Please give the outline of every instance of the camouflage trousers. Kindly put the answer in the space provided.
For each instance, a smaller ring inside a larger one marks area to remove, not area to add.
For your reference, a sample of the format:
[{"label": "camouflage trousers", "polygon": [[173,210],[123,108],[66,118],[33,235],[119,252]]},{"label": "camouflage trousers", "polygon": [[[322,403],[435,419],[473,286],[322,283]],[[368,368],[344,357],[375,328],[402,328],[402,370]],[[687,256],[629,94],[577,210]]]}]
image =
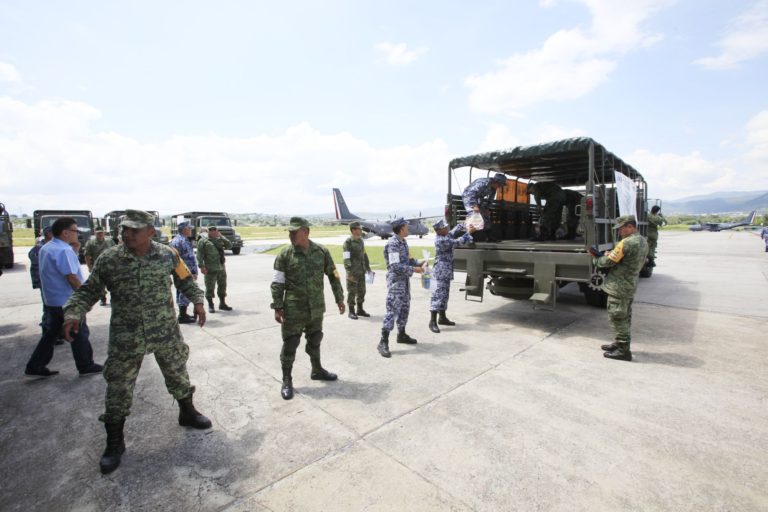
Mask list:
[{"label": "camouflage trousers", "polygon": [[[110,346],[107,360],[102,374],[107,382],[105,413],[99,417],[100,421],[107,423],[119,422],[130,414],[135,384],[142,363],[145,356],[144,343],[132,350]],[[191,397],[195,388],[191,385],[186,366],[190,349],[187,344],[180,340],[176,342],[170,342],[155,349],[154,356],[165,380],[166,387],[171,395],[177,400]]]},{"label": "camouflage trousers", "polygon": [[624,343],[631,343],[631,323],[633,298],[620,298],[609,295],[607,301],[607,309],[609,318],[609,322],[614,333],[614,338],[617,342]]},{"label": "camouflage trousers", "polygon": [[438,312],[446,310],[449,298],[451,280],[447,279],[439,280],[433,279],[432,284],[432,292],[430,306],[430,311]]},{"label": "camouflage trousers", "polygon": [[306,336],[306,342],[305,351],[309,355],[311,360],[315,360],[319,361],[320,355],[320,347],[323,336],[322,330],[323,318],[322,314],[318,318],[312,319],[310,311],[287,308],[285,310],[285,319],[281,329],[283,343],[280,355],[280,359],[282,367],[292,367],[295,360],[296,352],[300,344],[302,332]]},{"label": "camouflage trousers", "polygon": [[205,288],[205,295],[206,299],[213,299],[215,294],[215,288],[218,287],[218,298],[223,301],[226,297],[227,283],[227,277],[226,270],[223,266],[220,270],[214,271],[208,271],[204,278]]},{"label": "camouflage trousers", "polygon": [[383,322],[383,329],[387,331],[392,331],[396,320],[398,328],[405,329],[408,320],[410,307],[410,284],[408,281],[400,282],[388,283],[388,288],[386,300],[386,312]]},{"label": "camouflage trousers", "polygon": [[363,274],[350,276],[356,280],[354,282],[349,280],[349,274],[346,282],[348,294],[347,303],[351,308],[355,306],[355,304],[360,307],[363,305],[366,293],[365,275]]},{"label": "camouflage trousers", "polygon": [[654,236],[656,237],[648,236],[647,239],[649,251],[648,249],[648,257],[655,259],[656,255],[656,250],[658,242],[658,235]]}]

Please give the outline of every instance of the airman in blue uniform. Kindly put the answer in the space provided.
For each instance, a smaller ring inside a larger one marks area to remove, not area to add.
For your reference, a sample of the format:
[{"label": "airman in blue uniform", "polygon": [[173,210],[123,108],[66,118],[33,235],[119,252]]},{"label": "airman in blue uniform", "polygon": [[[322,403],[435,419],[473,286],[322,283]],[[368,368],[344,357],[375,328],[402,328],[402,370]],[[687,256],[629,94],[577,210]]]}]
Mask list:
[{"label": "airman in blue uniform", "polygon": [[430,308],[430,318],[429,329],[435,333],[440,333],[439,325],[455,326],[455,322],[448,320],[446,312],[450,289],[450,283],[453,279],[453,251],[455,246],[471,243],[473,239],[470,233],[465,233],[459,239],[453,238],[461,226],[456,226],[450,232],[445,220],[441,219],[432,225],[437,235],[435,239],[435,259],[432,274],[433,285]]}]

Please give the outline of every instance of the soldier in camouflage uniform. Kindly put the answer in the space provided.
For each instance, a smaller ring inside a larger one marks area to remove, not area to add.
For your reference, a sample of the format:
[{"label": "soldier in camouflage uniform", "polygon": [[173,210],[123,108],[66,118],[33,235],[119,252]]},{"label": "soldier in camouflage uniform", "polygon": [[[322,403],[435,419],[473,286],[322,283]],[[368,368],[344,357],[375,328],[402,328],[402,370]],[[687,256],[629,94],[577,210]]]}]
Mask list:
[{"label": "soldier in camouflage uniform", "polygon": [[[533,194],[538,209],[540,213],[539,224],[539,235],[534,239],[542,241],[554,240],[556,231],[560,225],[562,216],[562,209],[566,202],[566,194],[560,186],[553,182],[539,182],[528,185],[528,192]],[[542,210],[542,201],[546,202]]]},{"label": "soldier in camouflage uniform", "polygon": [[322,326],[325,307],[323,284],[323,274],[328,277],[340,314],[345,313],[344,294],[339,275],[329,251],[324,247],[309,240],[309,222],[301,217],[292,217],[288,228],[291,245],[285,247],[276,258],[274,264],[275,275],[271,284],[272,303],[275,319],[280,324],[283,343],[280,355],[283,379],[281,393],[282,399],[289,400],[294,396],[292,381],[292,368],[297,350],[303,332],[306,338],[305,350],[310,357],[312,369],[310,376],[312,380],[333,381],[337,380],[337,375],[322,368],[320,347],[323,336]]},{"label": "soldier in camouflage uniform", "polygon": [[224,250],[233,248],[231,242],[220,234],[216,225],[212,224],[208,228],[208,236],[202,236],[198,242],[197,251],[197,260],[200,271],[204,274],[205,294],[209,308],[209,312],[216,313],[213,303],[216,287],[218,286],[219,310],[229,311],[233,309],[225,303],[227,288],[227,276],[226,272]]},{"label": "soldier in camouflage uniform", "polygon": [[407,335],[405,331],[410,309],[410,278],[414,272],[423,273],[422,263],[410,257],[408,245],[405,239],[409,233],[408,222],[401,218],[391,222],[394,235],[387,243],[384,249],[384,255],[387,266],[387,286],[386,313],[384,318],[380,341],[377,348],[381,356],[387,358],[392,357],[389,348],[389,334],[394,327],[396,318],[398,329],[397,343],[416,344],[417,340]]},{"label": "soldier in camouflage uniform", "polygon": [[[348,298],[347,299],[349,318],[357,320],[358,316],[367,317],[371,317],[363,308],[366,291],[365,274],[371,271],[369,259],[365,251],[365,246],[362,237],[362,228],[359,222],[355,221],[348,224],[352,235],[343,243],[343,251],[344,265],[346,272]],[[357,304],[357,310],[354,308]]]},{"label": "soldier in camouflage uniform", "polygon": [[662,207],[656,205],[651,208],[651,212],[648,216],[648,221],[647,238],[649,249],[649,256],[650,264],[652,267],[656,266],[655,262],[656,256],[656,250],[659,236],[658,231],[659,228],[667,224],[667,221],[660,211]]},{"label": "soldier in camouflage uniform", "polygon": [[165,379],[167,389],[178,402],[180,409],[178,420],[180,425],[201,429],[211,428],[211,421],[195,409],[192,399],[195,388],[190,383],[186,365],[190,349],[184,342],[176,320],[171,291],[171,280],[194,303],[199,325],[205,324],[205,311],[203,305],[203,294],[191,277],[189,270],[173,249],[152,241],[155,230],[153,214],[137,210],[126,210],[126,215],[121,223],[124,244],[106,250],[98,259],[86,283],[74,292],[64,307],[65,337],[70,340],[71,333],[79,331],[81,319],[99,299],[105,288],[110,291],[113,303],[109,337],[108,358],[103,372],[107,384],[105,413],[98,418],[105,423],[107,435],[107,447],[100,461],[101,473],[108,473],[117,468],[125,448],[123,430],[125,419],[130,413],[134,387],[144,356],[152,352]]},{"label": "soldier in camouflage uniform", "polygon": [[[89,239],[86,243],[84,252],[86,265],[91,273],[95,262],[99,255],[107,249],[115,245],[113,240],[110,238],[106,238],[104,229],[101,227],[96,227],[95,231],[95,236]],[[107,305],[106,293],[100,299],[102,307]]]},{"label": "soldier in camouflage uniform", "polygon": [[459,239],[454,238],[460,226],[456,226],[450,232],[445,220],[441,219],[432,225],[437,235],[435,239],[435,253],[434,268],[432,274],[433,285],[430,308],[430,318],[429,329],[435,333],[440,333],[439,325],[455,326],[455,322],[448,320],[446,312],[450,289],[450,284],[453,279],[453,251],[455,246],[471,243],[473,230],[464,234]]},{"label": "soldier in camouflage uniform", "polygon": [[[198,267],[194,252],[193,246],[189,238],[192,230],[190,222],[185,221],[178,224],[177,229],[177,234],[170,243],[170,246],[176,250],[181,258],[189,269],[192,275],[192,279],[196,281],[198,276]],[[187,309],[190,302],[180,289],[176,289],[176,300],[179,307],[179,312],[178,321],[180,324],[185,323],[194,323],[196,319],[188,314]]]},{"label": "soldier in camouflage uniform", "polygon": [[607,306],[610,323],[615,335],[615,342],[601,346],[606,358],[631,361],[632,355],[630,350],[632,306],[634,296],[639,279],[639,273],[645,263],[648,252],[648,244],[644,237],[637,232],[637,225],[634,215],[617,217],[615,227],[621,240],[611,251],[607,251],[595,261],[596,266],[610,269],[606,277],[602,290],[608,295]]},{"label": "soldier in camouflage uniform", "polygon": [[465,188],[462,194],[462,198],[467,215],[474,211],[480,213],[484,221],[484,231],[483,236],[487,237],[490,232],[491,224],[490,213],[488,209],[491,201],[495,198],[496,191],[503,188],[506,184],[506,175],[502,173],[497,173],[492,177],[478,178]]}]

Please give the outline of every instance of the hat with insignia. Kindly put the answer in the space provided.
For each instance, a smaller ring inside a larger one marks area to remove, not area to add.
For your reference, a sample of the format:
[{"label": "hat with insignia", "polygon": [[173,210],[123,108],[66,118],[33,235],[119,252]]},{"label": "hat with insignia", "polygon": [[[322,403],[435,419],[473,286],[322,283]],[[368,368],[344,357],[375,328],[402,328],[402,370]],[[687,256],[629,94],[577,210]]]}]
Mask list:
[{"label": "hat with insignia", "polygon": [[618,229],[630,223],[634,223],[636,226],[636,219],[634,215],[624,215],[616,218],[614,229]]},{"label": "hat with insignia", "polygon": [[393,230],[397,230],[402,226],[407,224],[407,222],[403,217],[390,221],[390,225],[391,225]]},{"label": "hat with insignia", "polygon": [[435,230],[447,228],[448,227],[444,219],[440,219],[432,225]]},{"label": "hat with insignia", "polygon": [[120,224],[121,227],[125,227],[137,229],[152,226],[154,226],[155,219],[153,214],[140,210],[134,210],[128,209],[123,219]]},{"label": "hat with insignia", "polygon": [[361,223],[357,221],[352,221],[354,222],[350,222],[349,225],[350,230],[355,229],[362,229],[362,227]]},{"label": "hat with insignia", "polygon": [[308,221],[301,217],[291,217],[289,222],[288,231],[295,231],[302,228],[306,228],[309,229],[310,225]]}]

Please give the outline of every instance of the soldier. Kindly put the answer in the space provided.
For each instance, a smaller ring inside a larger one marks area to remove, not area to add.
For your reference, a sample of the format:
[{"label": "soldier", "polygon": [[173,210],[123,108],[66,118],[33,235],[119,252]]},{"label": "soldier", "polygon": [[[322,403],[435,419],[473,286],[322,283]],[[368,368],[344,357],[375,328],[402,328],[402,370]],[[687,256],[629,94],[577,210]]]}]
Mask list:
[{"label": "soldier", "polygon": [[435,239],[435,255],[434,268],[432,273],[433,285],[430,308],[430,318],[429,329],[435,333],[440,333],[439,325],[455,326],[455,322],[448,320],[446,312],[450,289],[450,283],[453,279],[453,254],[454,246],[471,243],[473,239],[471,235],[474,230],[464,234],[458,239],[453,238],[460,227],[458,225],[450,232],[445,220],[441,219],[432,225],[437,235]]},{"label": "soldier", "polygon": [[567,211],[567,220],[566,224],[567,228],[567,232],[564,238],[568,240],[572,240],[576,238],[577,234],[577,230],[579,222],[579,218],[576,214],[576,208],[580,205],[583,196],[575,190],[566,189],[564,190],[565,196],[565,204]]},{"label": "soldier", "polygon": [[761,238],[764,240],[765,246],[765,252],[768,252],[768,227],[763,227],[760,233]]},{"label": "soldier", "polygon": [[[91,273],[95,262],[99,255],[105,250],[115,245],[114,241],[110,238],[106,238],[104,229],[100,226],[95,228],[95,237],[89,239],[86,243],[85,250],[84,249],[86,265]],[[107,303],[106,293],[101,298],[101,305],[106,307]]]},{"label": "soldier", "polygon": [[216,225],[212,224],[208,226],[208,236],[202,236],[198,242],[197,251],[197,260],[200,271],[204,274],[205,294],[208,304],[210,313],[216,313],[213,302],[216,287],[218,286],[219,310],[232,311],[231,307],[226,304],[225,300],[227,288],[227,276],[226,272],[224,250],[233,248],[231,242],[220,234]]},{"label": "soldier", "polygon": [[[189,238],[192,230],[190,222],[185,221],[178,224],[177,228],[178,230],[177,234],[170,243],[170,246],[176,250],[181,258],[189,269],[192,275],[192,279],[196,281],[198,277],[198,267],[192,244]],[[196,319],[188,314],[187,309],[190,302],[180,289],[176,289],[176,298],[179,308],[178,323],[183,324],[194,323]]]},{"label": "soldier", "polygon": [[[555,233],[561,222],[562,214],[562,209],[566,201],[566,195],[562,188],[553,182],[539,182],[528,185],[528,190],[533,196],[540,214],[539,223],[539,235],[533,239],[541,241],[554,240],[556,237]],[[542,210],[542,200],[547,201]]]},{"label": "soldier", "polygon": [[612,269],[607,275],[603,287],[608,296],[607,307],[610,323],[615,335],[615,342],[601,346],[606,358],[631,361],[632,355],[630,350],[632,305],[634,296],[639,279],[639,273],[644,265],[648,252],[648,244],[644,237],[637,232],[637,224],[634,215],[617,217],[614,229],[618,230],[620,240],[611,251],[605,251],[604,255],[596,257],[595,266]]},{"label": "soldier", "polygon": [[387,287],[386,310],[380,340],[377,349],[381,356],[387,358],[392,357],[389,348],[389,334],[394,327],[395,319],[397,319],[398,331],[397,342],[405,344],[416,344],[417,340],[407,335],[405,331],[410,309],[410,278],[414,272],[423,273],[422,263],[410,257],[408,245],[405,239],[409,233],[408,222],[401,218],[391,222],[394,235],[387,243],[384,249],[384,255],[387,266]]},{"label": "soldier", "polygon": [[344,295],[339,275],[329,251],[324,247],[309,240],[310,225],[307,220],[300,217],[292,217],[288,228],[291,245],[284,248],[276,258],[274,264],[275,275],[271,284],[272,302],[271,307],[274,311],[275,320],[281,324],[281,333],[283,342],[280,357],[283,377],[281,391],[282,399],[289,400],[293,398],[292,369],[297,349],[300,344],[301,334],[305,333],[306,341],[305,350],[310,357],[312,369],[310,376],[312,380],[333,381],[337,380],[337,375],[322,368],[320,347],[323,336],[322,326],[325,309],[323,286],[323,273],[328,277],[340,314],[345,313]]},{"label": "soldier", "polygon": [[118,467],[125,448],[123,431],[125,420],[130,411],[135,384],[144,356],[153,353],[165,380],[167,389],[180,405],[178,421],[180,425],[200,429],[211,428],[211,421],[196,410],[192,401],[195,388],[190,383],[186,365],[190,349],[184,342],[175,317],[169,275],[173,278],[174,284],[194,303],[199,325],[204,325],[205,319],[202,291],[198,288],[185,264],[173,250],[152,240],[155,231],[153,214],[138,210],[127,210],[121,225],[124,244],[107,250],[99,257],[87,282],[74,293],[64,308],[66,339],[80,329],[80,321],[101,296],[105,287],[110,291],[113,303],[109,337],[108,358],[103,372],[107,383],[105,412],[98,419],[105,423],[107,435],[106,448],[100,460],[101,473],[110,473]]},{"label": "soldier", "polygon": [[[352,235],[343,243],[343,251],[344,265],[346,272],[348,298],[347,301],[349,318],[357,320],[358,316],[367,317],[371,317],[363,308],[366,291],[365,274],[371,271],[369,259],[365,251],[364,242],[362,238],[362,228],[359,222],[355,221],[348,224]],[[354,308],[357,303],[357,310]]]},{"label": "soldier", "polygon": [[655,267],[656,251],[658,240],[658,229],[667,224],[667,221],[660,211],[662,207],[656,205],[651,208],[651,212],[648,216],[648,223],[647,238],[649,249],[648,255],[651,267]]},{"label": "soldier", "polygon": [[[39,270],[39,253],[41,248],[53,238],[51,226],[46,226],[43,230],[42,234],[43,238],[37,241],[37,242],[29,252],[28,256],[30,260],[30,272],[33,289],[39,289],[40,291],[43,305],[43,314],[40,326],[44,325],[46,318],[46,311]],[[59,345],[64,344],[63,340],[57,340],[54,344]]]},{"label": "soldier", "polygon": [[465,209],[468,215],[473,211],[480,213],[484,221],[484,229],[486,238],[490,230],[491,224],[490,213],[488,209],[490,203],[494,198],[496,190],[503,188],[506,184],[506,175],[502,173],[497,173],[492,177],[478,178],[465,188],[462,194],[462,197]]}]

